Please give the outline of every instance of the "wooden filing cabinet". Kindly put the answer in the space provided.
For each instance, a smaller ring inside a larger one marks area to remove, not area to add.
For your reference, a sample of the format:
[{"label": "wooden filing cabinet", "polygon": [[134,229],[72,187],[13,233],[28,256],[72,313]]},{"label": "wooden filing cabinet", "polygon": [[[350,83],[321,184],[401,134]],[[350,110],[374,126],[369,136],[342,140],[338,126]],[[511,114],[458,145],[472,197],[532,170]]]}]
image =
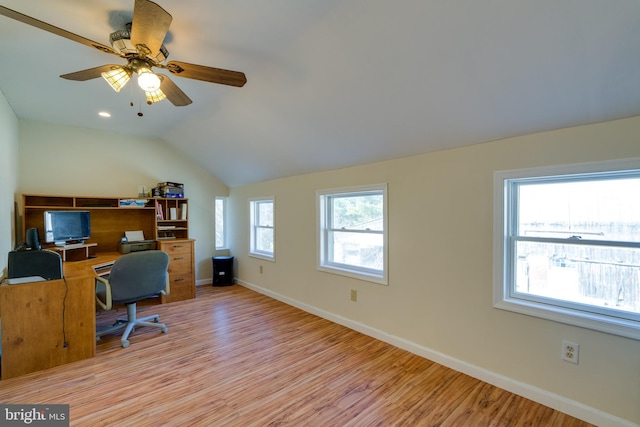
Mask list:
[{"label": "wooden filing cabinet", "polygon": [[194,240],[190,239],[172,239],[168,240],[158,240],[158,249],[166,252],[170,258],[169,269],[170,291],[170,295],[161,299],[163,303],[185,300],[195,298],[195,273]]}]

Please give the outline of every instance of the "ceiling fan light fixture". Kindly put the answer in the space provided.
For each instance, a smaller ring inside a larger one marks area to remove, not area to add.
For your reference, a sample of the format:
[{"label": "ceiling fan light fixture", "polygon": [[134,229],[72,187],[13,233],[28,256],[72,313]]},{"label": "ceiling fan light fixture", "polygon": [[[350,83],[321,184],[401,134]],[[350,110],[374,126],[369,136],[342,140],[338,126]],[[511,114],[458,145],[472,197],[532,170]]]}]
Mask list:
[{"label": "ceiling fan light fixture", "polygon": [[[132,44],[130,39],[131,33],[131,23],[128,23],[125,30],[121,30],[111,33],[109,38],[111,46],[119,54],[124,57],[131,55],[136,55],[140,54],[139,50]],[[155,56],[148,54],[143,55],[144,57],[157,63],[162,63],[169,57],[169,53],[163,43]]]},{"label": "ceiling fan light fixture", "polygon": [[131,77],[131,72],[121,67],[117,67],[105,72],[101,73],[102,76],[116,92],[119,92],[121,88],[125,86]]},{"label": "ceiling fan light fixture", "polygon": [[153,92],[157,91],[160,87],[161,82],[159,77],[148,68],[144,67],[140,67],[137,71],[138,75],[138,84],[140,88],[146,92]]},{"label": "ceiling fan light fixture", "polygon": [[155,91],[151,92],[145,91],[145,95],[147,104],[151,105],[151,104],[162,101],[162,100],[166,99],[166,95],[159,89]]}]

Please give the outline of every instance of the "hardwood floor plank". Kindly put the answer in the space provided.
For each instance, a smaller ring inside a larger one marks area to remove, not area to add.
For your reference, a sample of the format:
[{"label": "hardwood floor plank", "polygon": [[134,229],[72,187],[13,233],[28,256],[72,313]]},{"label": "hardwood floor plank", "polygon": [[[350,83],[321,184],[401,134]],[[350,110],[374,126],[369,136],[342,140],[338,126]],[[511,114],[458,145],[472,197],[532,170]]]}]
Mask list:
[{"label": "hardwood floor plank", "polygon": [[[222,288],[198,287],[197,299],[162,305],[144,304],[138,308],[139,317],[157,312],[170,329],[166,335],[152,328],[138,328],[130,338],[131,347],[121,349],[119,334],[106,336],[97,344],[97,357],[0,382],[0,401],[4,403],[69,403],[71,426],[323,426],[515,426],[534,425],[582,427],[588,424],[382,342],[241,287],[235,285]],[[125,313],[122,309],[97,315],[98,328],[106,326]]]}]

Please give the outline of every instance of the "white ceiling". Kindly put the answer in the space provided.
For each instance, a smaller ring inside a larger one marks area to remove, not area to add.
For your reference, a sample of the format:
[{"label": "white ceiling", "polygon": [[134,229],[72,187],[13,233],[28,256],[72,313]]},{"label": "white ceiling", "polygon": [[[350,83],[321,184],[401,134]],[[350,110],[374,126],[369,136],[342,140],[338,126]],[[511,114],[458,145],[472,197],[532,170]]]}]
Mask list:
[{"label": "white ceiling", "polygon": [[[174,18],[165,44],[170,53],[169,59],[245,72],[248,82],[242,89],[174,77],[173,81],[195,102],[187,107],[175,107],[167,101],[142,107],[143,117],[138,117],[138,93],[133,93],[134,107],[128,106],[132,96],[127,87],[117,94],[101,79],[79,82],[60,79],[60,75],[122,60],[0,15],[0,87],[17,117],[161,138],[194,159],[229,186],[400,157],[535,132],[640,115],[640,2],[636,0],[228,0],[157,0]],[[108,33],[121,28],[131,19],[134,0],[0,0],[2,5],[108,46]],[[97,117],[101,110],[112,112],[110,120]]]}]

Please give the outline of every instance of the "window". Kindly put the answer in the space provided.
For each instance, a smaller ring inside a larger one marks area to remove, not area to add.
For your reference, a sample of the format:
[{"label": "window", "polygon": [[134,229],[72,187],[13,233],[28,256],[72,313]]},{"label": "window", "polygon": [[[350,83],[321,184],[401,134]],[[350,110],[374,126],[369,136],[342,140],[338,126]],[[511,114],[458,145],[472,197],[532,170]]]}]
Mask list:
[{"label": "window", "polygon": [[215,246],[218,250],[227,248],[226,224],[227,220],[227,197],[216,197],[215,202]]},{"label": "window", "polygon": [[250,201],[250,219],[251,223],[250,242],[250,255],[269,260],[274,260],[274,198],[265,198],[263,199],[254,199]]},{"label": "window", "polygon": [[559,167],[500,172],[495,173],[496,214],[494,303],[496,307],[633,338],[640,339],[640,159],[606,162]]},{"label": "window", "polygon": [[386,184],[349,189],[328,190],[318,191],[319,249],[318,269],[325,271],[387,285],[387,225],[386,202]]}]

